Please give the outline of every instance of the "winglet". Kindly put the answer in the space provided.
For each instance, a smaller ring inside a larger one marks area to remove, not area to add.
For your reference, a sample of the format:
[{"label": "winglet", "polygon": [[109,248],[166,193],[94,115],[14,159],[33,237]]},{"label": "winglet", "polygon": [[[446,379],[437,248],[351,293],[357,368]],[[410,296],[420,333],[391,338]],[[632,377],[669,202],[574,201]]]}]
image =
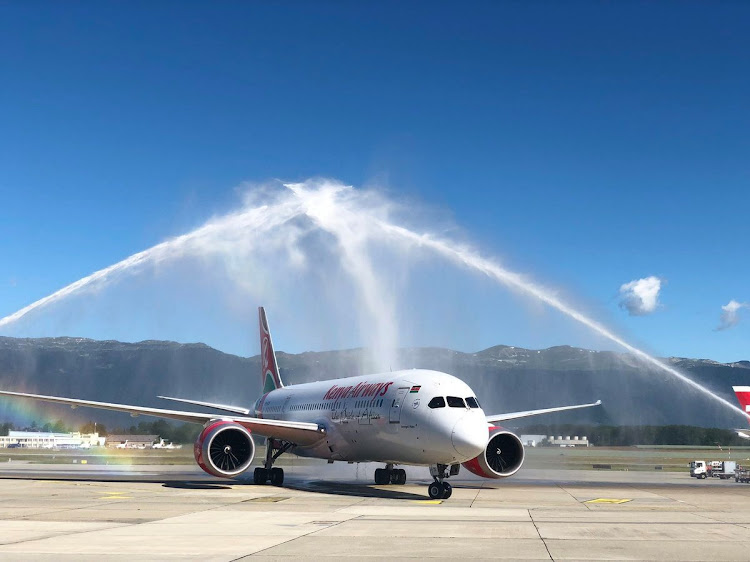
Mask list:
[{"label": "winglet", "polygon": [[281,380],[274,349],[265,311],[263,307],[259,307],[259,323],[261,354],[263,394],[284,386]]}]

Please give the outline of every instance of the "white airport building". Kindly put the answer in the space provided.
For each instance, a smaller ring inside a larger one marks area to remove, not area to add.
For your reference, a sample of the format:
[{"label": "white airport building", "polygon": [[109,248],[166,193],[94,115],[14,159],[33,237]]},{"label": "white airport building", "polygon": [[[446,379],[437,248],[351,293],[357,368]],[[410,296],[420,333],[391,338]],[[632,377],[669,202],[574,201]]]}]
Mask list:
[{"label": "white airport building", "polygon": [[547,435],[526,434],[520,435],[520,439],[525,447],[534,447],[541,446],[547,439]]},{"label": "white airport building", "polygon": [[532,447],[545,446],[570,447],[589,447],[590,444],[586,436],[578,437],[580,436],[565,436],[561,436],[533,435],[521,435],[520,438],[524,446]]},{"label": "white airport building", "polygon": [[64,433],[16,431],[10,430],[8,436],[0,436],[0,448],[35,448],[52,449],[75,448],[88,448],[100,446],[104,446],[106,438],[98,436],[98,433],[86,434],[82,434],[78,432]]},{"label": "white airport building", "polygon": [[577,436],[570,437],[572,436],[558,436],[556,437],[550,436],[548,440],[548,444],[553,446],[566,447],[588,447],[589,443],[586,435],[581,437]]}]

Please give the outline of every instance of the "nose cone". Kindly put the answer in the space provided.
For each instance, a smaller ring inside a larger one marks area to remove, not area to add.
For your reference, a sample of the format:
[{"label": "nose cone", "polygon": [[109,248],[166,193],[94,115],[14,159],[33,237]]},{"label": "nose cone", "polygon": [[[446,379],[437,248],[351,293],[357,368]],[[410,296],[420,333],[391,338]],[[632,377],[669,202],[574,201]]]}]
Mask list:
[{"label": "nose cone", "polygon": [[488,442],[488,426],[485,418],[473,412],[469,412],[458,420],[453,429],[452,436],[452,443],[456,451],[467,460],[473,459],[483,452]]}]

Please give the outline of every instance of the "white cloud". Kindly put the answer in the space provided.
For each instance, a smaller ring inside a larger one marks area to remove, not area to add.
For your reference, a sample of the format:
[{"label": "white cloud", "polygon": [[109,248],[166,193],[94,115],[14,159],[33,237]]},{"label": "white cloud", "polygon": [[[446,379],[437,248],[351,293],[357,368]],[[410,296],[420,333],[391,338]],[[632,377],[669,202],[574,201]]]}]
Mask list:
[{"label": "white cloud", "polygon": [[740,310],[743,308],[750,308],[750,303],[742,303],[731,299],[728,304],[722,306],[722,312],[720,320],[720,324],[716,329],[716,331],[725,330],[736,326],[740,319]]},{"label": "white cloud", "polygon": [[653,313],[659,305],[658,298],[662,283],[661,279],[655,276],[651,276],[623,284],[620,288],[620,298],[619,307],[626,309],[631,316],[641,316]]}]

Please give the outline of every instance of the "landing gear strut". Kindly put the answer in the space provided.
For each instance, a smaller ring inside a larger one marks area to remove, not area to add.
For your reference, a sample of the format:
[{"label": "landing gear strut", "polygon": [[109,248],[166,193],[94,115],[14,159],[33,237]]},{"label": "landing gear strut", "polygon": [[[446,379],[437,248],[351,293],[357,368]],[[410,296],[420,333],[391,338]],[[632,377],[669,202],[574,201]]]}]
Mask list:
[{"label": "landing gear strut", "polygon": [[292,447],[291,443],[268,439],[266,446],[266,456],[264,466],[255,468],[253,476],[254,484],[265,485],[270,479],[270,483],[275,486],[283,486],[284,474],[283,468],[273,467],[273,464],[279,456],[286,452]]},{"label": "landing gear strut", "polygon": [[430,472],[434,479],[434,481],[428,487],[428,494],[431,499],[447,499],[451,497],[452,493],[452,487],[448,482],[444,482],[444,479],[449,477],[453,471],[446,465],[438,464],[430,467]]},{"label": "landing gear strut", "polygon": [[375,484],[380,485],[393,484],[402,485],[406,483],[406,473],[404,469],[394,469],[392,464],[387,464],[384,469],[375,469]]}]

